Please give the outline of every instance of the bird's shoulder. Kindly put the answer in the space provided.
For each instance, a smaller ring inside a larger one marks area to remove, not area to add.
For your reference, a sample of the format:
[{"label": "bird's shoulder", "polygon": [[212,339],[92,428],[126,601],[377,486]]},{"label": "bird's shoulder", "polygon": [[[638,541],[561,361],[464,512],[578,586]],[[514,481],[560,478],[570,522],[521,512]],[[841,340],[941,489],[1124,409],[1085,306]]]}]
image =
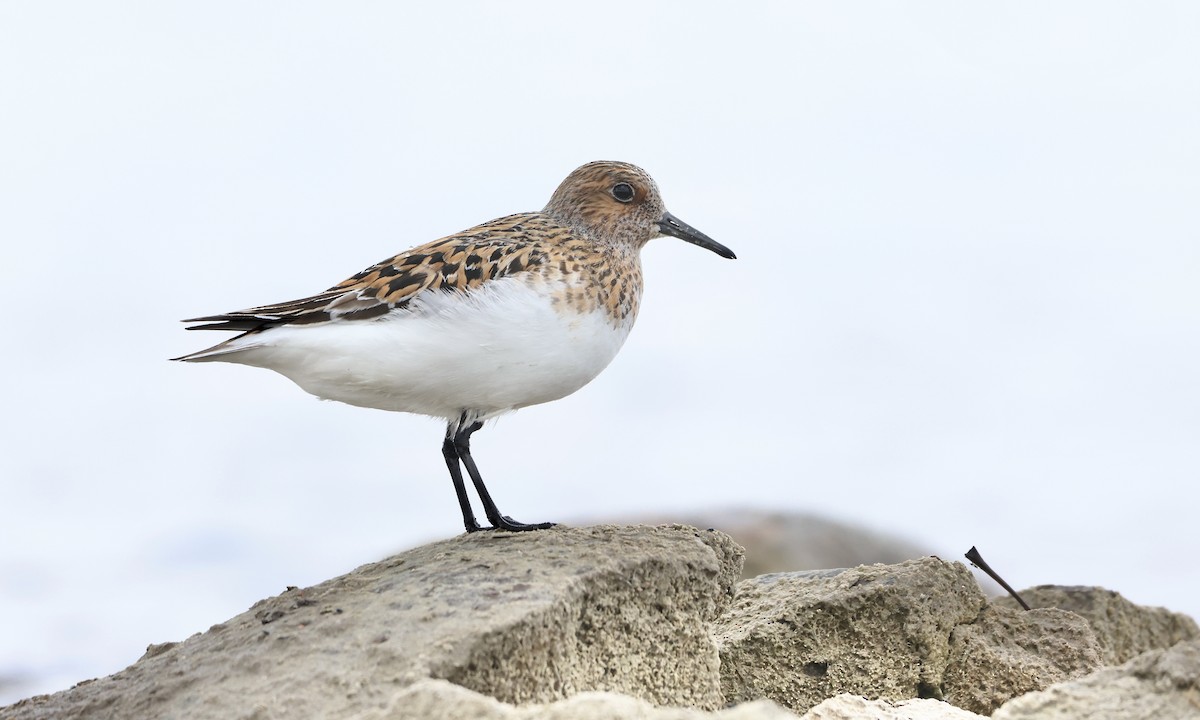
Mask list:
[{"label": "bird's shoulder", "polygon": [[524,213],[503,217],[411,249],[372,265],[331,288],[328,292],[356,292],[363,297],[394,305],[427,290],[439,289],[469,291],[489,281],[533,270],[544,264],[563,242],[571,237],[570,231],[541,213]]}]

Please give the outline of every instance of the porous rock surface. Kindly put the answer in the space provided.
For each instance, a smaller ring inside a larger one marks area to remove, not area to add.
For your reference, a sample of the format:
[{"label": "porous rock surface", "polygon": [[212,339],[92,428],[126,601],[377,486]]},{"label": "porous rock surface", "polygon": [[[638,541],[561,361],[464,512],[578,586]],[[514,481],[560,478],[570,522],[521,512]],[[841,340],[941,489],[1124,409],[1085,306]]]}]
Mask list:
[{"label": "porous rock surface", "polygon": [[[1020,591],[1021,596],[1032,608],[1057,608],[1069,611],[1086,619],[1095,633],[1102,651],[1104,665],[1119,665],[1146,651],[1171,647],[1180,642],[1200,638],[1200,632],[1195,621],[1188,616],[1157,607],[1145,607],[1134,604],[1117,592],[1098,587],[1042,585]],[[1013,608],[1019,607],[1013,598],[1005,597],[994,600],[997,605]]]},{"label": "porous rock surface", "polygon": [[1200,641],[1191,640],[1166,649],[1149,651],[1118,667],[1107,667],[1081,679],[1057,684],[1045,690],[1027,694],[1009,701],[992,715],[995,720],[1195,720],[1200,717]]},{"label": "porous rock surface", "polygon": [[741,550],[725,535],[684,526],[648,527],[598,526],[574,529],[561,527],[534,533],[475,533],[417,548],[310,588],[292,589],[182,642],[152,646],[139,662],[114,675],[0,709],[4,720],[88,718],[350,718],[388,706],[400,690],[424,678],[441,678],[508,703],[553,701],[586,690],[614,690],[656,703],[715,709],[722,705],[717,651],[707,626],[728,605],[741,564]]},{"label": "porous rock surface", "polygon": [[1014,695],[1084,674],[1099,665],[1099,649],[1086,621],[1063,611],[1043,610],[1022,616],[991,608],[966,566],[930,557],[893,565],[873,565],[841,570],[809,571],[768,575],[739,583],[737,599],[715,627],[721,654],[723,688],[727,702],[737,702],[766,697],[801,713],[835,694],[850,693],[892,701],[919,698],[944,699],[971,711],[987,713]]},{"label": "porous rock surface", "polygon": [[1043,689],[1053,683],[1083,676],[1101,666],[1101,649],[1087,621],[1073,613],[1053,608],[1026,611],[987,606],[973,622],[955,627],[950,636],[950,651],[942,682],[945,700],[959,707],[987,716],[1009,699],[1027,692]]},{"label": "porous rock surface", "polygon": [[[0,720],[133,718],[262,720],[302,717],[384,720],[474,718],[505,720],[644,718],[648,720],[781,720],[805,713],[801,720],[972,720],[994,711],[996,719],[1200,718],[1200,645],[1192,619],[1163,610],[1135,606],[1111,592],[1092,588],[1039,588],[1025,593],[1034,604],[1055,605],[1027,612],[985,598],[966,566],[929,557],[897,564],[767,575],[737,583],[742,550],[724,533],[677,526],[560,528],[534,533],[478,533],[420,547],[313,587],[289,590],[180,643],[153,644],[141,660],[120,673],[0,709]],[[1093,672],[1103,661],[1154,648],[1122,665]]]}]

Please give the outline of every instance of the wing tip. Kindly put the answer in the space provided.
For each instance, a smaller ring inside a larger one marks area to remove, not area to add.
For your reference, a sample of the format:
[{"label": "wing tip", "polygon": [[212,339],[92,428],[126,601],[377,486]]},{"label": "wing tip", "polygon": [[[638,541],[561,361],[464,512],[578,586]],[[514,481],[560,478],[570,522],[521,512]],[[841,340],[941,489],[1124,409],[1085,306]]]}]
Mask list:
[{"label": "wing tip", "polygon": [[279,323],[280,319],[267,316],[216,315],[189,319],[180,322],[191,323],[199,322],[204,324],[187,327],[186,330],[217,330],[238,331],[242,332],[256,330],[270,324]]}]

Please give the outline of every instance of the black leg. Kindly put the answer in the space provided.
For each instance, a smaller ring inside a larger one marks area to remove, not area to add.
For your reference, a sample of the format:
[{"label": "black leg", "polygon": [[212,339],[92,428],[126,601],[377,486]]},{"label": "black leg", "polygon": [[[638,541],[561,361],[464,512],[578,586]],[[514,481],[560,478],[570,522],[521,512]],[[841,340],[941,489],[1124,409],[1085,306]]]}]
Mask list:
[{"label": "black leg", "polygon": [[452,430],[448,429],[447,436],[443,444],[442,450],[450,473],[463,516],[465,530],[469,533],[478,531],[483,529],[477,522],[470,504],[460,466],[460,459],[454,441],[450,435]]},{"label": "black leg", "polygon": [[[525,531],[546,529],[552,527],[553,523],[543,523],[529,524],[518,522],[507,516],[502,515],[490,495],[471,455],[469,443],[471,434],[483,426],[481,422],[475,422],[469,426],[461,428],[453,437],[454,450],[469,474],[484,507],[487,518],[495,528],[510,531]],[[456,482],[461,484],[461,474],[458,474]],[[456,484],[456,489],[460,486]]]}]

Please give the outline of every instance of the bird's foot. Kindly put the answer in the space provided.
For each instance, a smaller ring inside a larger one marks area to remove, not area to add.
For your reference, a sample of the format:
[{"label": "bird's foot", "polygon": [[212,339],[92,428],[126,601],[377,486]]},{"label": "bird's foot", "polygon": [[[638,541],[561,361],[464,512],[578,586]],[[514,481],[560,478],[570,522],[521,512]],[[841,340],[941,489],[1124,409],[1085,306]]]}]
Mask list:
[{"label": "bird's foot", "polygon": [[515,532],[541,530],[548,529],[556,525],[554,523],[548,522],[529,524],[516,521],[508,516],[501,516],[497,518],[488,518],[494,525],[493,529]]}]

